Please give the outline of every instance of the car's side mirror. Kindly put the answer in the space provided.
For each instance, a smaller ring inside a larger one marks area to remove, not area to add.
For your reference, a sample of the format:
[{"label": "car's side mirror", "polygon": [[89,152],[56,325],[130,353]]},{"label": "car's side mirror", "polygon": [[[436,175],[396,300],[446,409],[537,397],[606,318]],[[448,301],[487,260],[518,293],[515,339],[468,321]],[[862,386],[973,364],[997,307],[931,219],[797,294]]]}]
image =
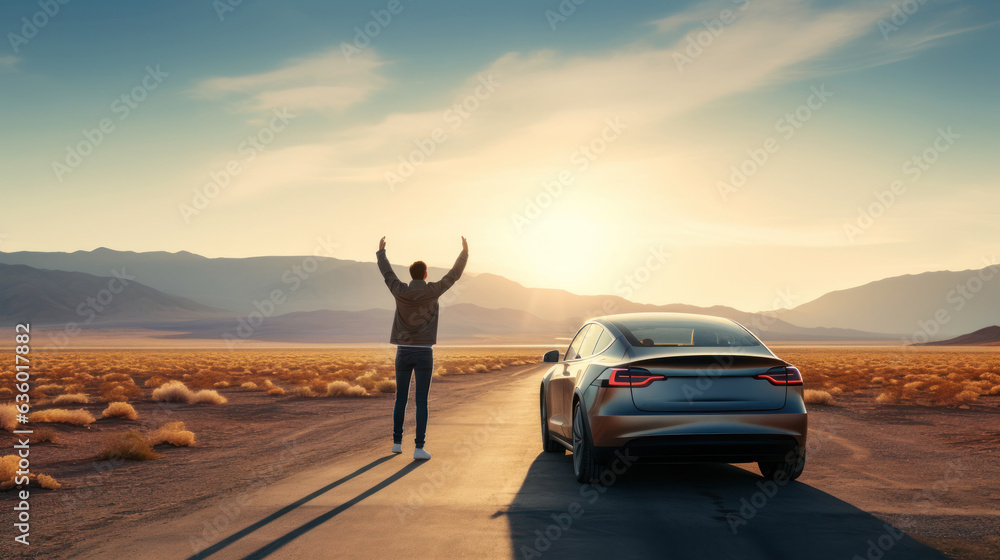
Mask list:
[{"label": "car's side mirror", "polygon": [[543,358],[543,362],[548,363],[554,363],[559,362],[560,354],[558,350],[553,350],[544,354]]}]

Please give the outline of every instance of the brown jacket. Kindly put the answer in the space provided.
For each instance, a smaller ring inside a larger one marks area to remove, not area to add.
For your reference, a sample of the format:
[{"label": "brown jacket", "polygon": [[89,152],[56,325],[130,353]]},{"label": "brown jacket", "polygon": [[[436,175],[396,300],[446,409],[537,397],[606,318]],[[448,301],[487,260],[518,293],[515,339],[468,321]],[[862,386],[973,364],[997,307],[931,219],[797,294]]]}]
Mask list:
[{"label": "brown jacket", "polygon": [[436,344],[439,310],[438,298],[446,291],[461,277],[468,259],[468,252],[463,250],[457,259],[454,266],[440,281],[428,283],[424,280],[413,280],[407,285],[400,281],[394,272],[386,256],[385,248],[376,253],[378,265],[386,284],[397,302],[390,339],[390,343],[400,345],[431,346]]}]

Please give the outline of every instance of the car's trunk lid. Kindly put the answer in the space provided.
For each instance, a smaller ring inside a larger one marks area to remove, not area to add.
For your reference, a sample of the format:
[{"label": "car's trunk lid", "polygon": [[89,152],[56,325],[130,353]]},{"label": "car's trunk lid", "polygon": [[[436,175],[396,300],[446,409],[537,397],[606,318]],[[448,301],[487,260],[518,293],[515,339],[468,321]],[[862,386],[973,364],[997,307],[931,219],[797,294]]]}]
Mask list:
[{"label": "car's trunk lid", "polygon": [[788,365],[783,361],[772,356],[729,354],[705,355],[689,355],[651,357],[631,362],[630,367],[644,369],[653,374],[663,375],[667,378],[655,381],[644,387],[631,387],[633,401],[638,410],[654,412],[743,412],[777,410],[785,406],[786,386],[776,386],[755,376],[766,372],[771,368]]}]

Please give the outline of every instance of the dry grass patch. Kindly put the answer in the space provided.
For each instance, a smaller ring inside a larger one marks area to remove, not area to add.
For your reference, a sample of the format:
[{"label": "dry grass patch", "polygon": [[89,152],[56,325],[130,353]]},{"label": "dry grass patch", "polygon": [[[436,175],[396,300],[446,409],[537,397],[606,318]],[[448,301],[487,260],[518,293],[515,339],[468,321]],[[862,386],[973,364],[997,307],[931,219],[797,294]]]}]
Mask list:
[{"label": "dry grass patch", "polygon": [[363,397],[368,395],[367,391],[364,387],[352,385],[350,383],[343,381],[333,381],[327,387],[326,396],[331,397],[339,396],[352,397]]},{"label": "dry grass patch", "polygon": [[134,408],[130,404],[123,402],[111,402],[102,413],[102,417],[107,418],[125,418],[131,420],[138,420],[138,415]]},{"label": "dry grass patch", "polygon": [[97,457],[101,460],[119,459],[134,460],[150,460],[160,458],[158,454],[154,452],[148,440],[138,430],[131,430],[126,432],[111,435],[106,438],[101,451]]},{"label": "dry grass patch", "polygon": [[380,393],[395,393],[397,389],[396,381],[392,380],[385,380],[377,382],[375,386],[375,390]]},{"label": "dry grass patch", "polygon": [[834,398],[828,391],[806,389],[804,392],[804,399],[807,404],[826,405],[833,404]]},{"label": "dry grass patch", "polygon": [[195,445],[195,437],[194,433],[186,429],[183,422],[170,422],[151,432],[147,436],[147,440],[151,446],[155,446],[163,444],[168,444],[179,447],[187,447]]},{"label": "dry grass patch", "polygon": [[153,391],[152,398],[154,401],[165,402],[176,402],[188,404],[224,404],[229,401],[215,390],[207,389],[200,390],[196,392],[188,388],[183,382],[174,380],[164,384]]},{"label": "dry grass patch", "polygon": [[46,423],[62,423],[74,425],[85,426],[93,423],[97,420],[92,414],[83,409],[72,410],[62,409],[48,409],[30,413],[29,418],[29,422]]},{"label": "dry grass patch", "polygon": [[54,399],[53,403],[56,405],[83,404],[89,404],[89,398],[86,394],[78,393],[68,394],[60,395]]},{"label": "dry grass patch", "polygon": [[[4,491],[15,487],[17,482],[19,482],[17,472],[19,468],[20,457],[16,455],[7,455],[0,458],[0,491]],[[62,486],[54,478],[48,475],[32,473],[27,475],[29,482],[43,488],[55,490]]]},{"label": "dry grass patch", "polygon": [[18,412],[16,406],[13,404],[0,405],[0,428],[9,431],[15,430],[18,424],[17,419]]}]

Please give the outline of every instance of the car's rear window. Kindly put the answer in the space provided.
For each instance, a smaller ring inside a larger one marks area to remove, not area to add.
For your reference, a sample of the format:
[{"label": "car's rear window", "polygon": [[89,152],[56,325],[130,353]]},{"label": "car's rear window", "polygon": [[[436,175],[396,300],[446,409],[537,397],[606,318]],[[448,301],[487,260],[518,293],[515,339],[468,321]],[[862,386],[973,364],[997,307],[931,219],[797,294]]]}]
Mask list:
[{"label": "car's rear window", "polygon": [[761,346],[758,339],[736,324],[698,322],[670,321],[651,319],[630,319],[616,321],[616,325],[623,333],[631,345],[641,347],[672,346],[703,347],[742,347]]}]

